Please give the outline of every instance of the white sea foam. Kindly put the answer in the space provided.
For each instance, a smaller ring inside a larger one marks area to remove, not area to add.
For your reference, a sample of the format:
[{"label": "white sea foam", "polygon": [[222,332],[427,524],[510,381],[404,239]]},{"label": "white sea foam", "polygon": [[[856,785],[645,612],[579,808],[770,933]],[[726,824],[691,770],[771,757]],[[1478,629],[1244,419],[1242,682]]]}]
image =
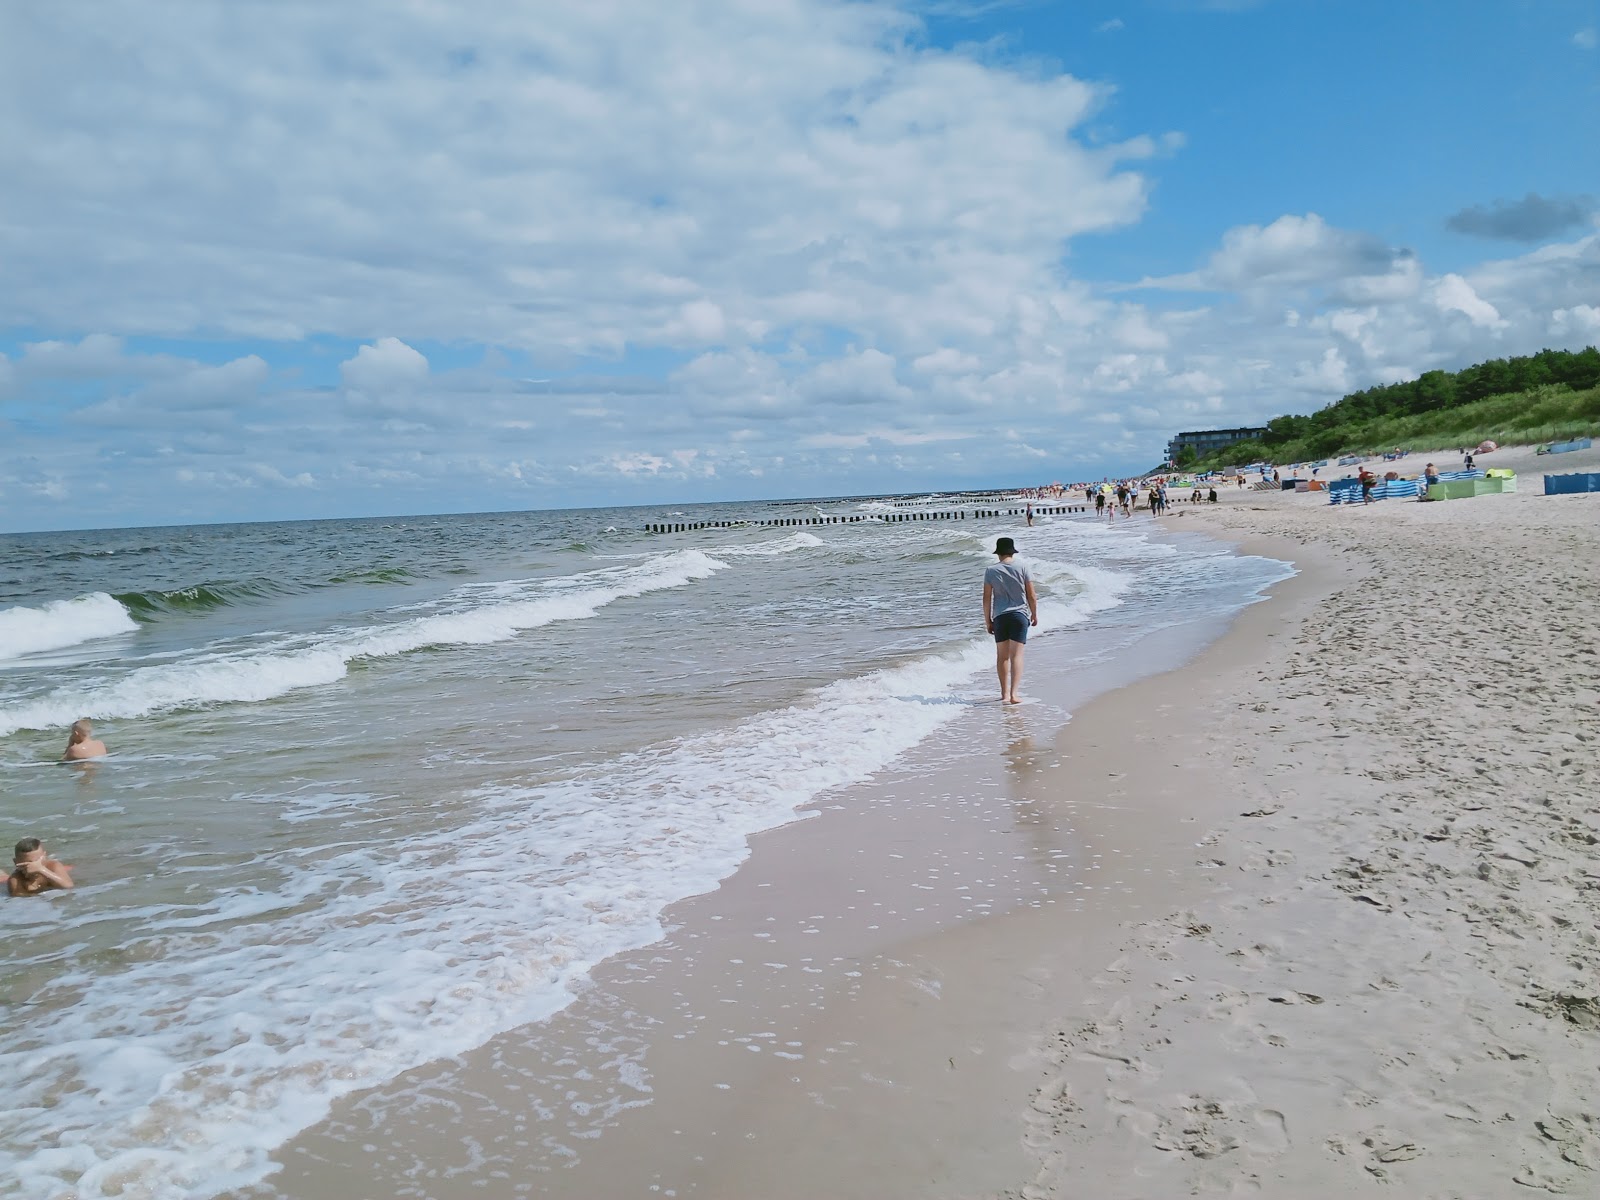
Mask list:
[{"label": "white sea foam", "polygon": [[791,553],[796,551],[825,545],[823,539],[806,532],[798,532],[787,537],[773,541],[742,546],[720,546],[716,548],[716,555],[723,557],[769,557]]},{"label": "white sea foam", "polygon": [[49,729],[82,717],[126,718],[217,703],[259,702],[303,688],[327,685],[344,677],[351,661],[397,655],[427,647],[493,643],[556,621],[586,619],[616,600],[683,585],[708,577],[728,565],[692,548],[656,557],[634,566],[606,568],[556,580],[497,584],[491,589],[460,589],[458,602],[475,600],[456,610],[409,618],[389,625],[330,633],[313,640],[287,640],[276,648],[204,654],[174,662],[137,668],[119,678],[91,686],[75,685],[56,689],[39,698],[0,708],[0,737],[22,729]]},{"label": "white sea foam", "polygon": [[70,599],[53,601],[39,607],[18,606],[0,610],[0,660],[14,659],[23,655],[68,647],[89,641],[135,631],[138,625],[121,603],[106,593],[96,592]]},{"label": "white sea foam", "polygon": [[[804,531],[769,541],[743,544],[714,545],[713,552],[718,558],[759,556],[764,557],[781,555],[825,544],[820,538]],[[658,552],[650,551],[638,551],[593,555],[597,560],[636,560],[655,557]]]},{"label": "white sea foam", "polygon": [[[756,715],[727,730],[683,739],[593,765],[577,778],[534,787],[501,786],[477,792],[478,811],[443,844],[432,834],[333,855],[310,846],[273,893],[236,891],[146,919],[141,952],[109,975],[64,964],[50,986],[75,1001],[45,1022],[14,1032],[0,1055],[13,1105],[12,1126],[0,1135],[0,1176],[34,1179],[41,1195],[197,1197],[245,1186],[269,1172],[271,1149],[326,1115],[336,1098],[382,1082],[426,1061],[463,1052],[512,1027],[545,1018],[571,1001],[573,985],[598,961],[661,936],[660,914],[675,901],[710,890],[746,858],[750,834],[795,820],[797,809],[826,791],[870,776],[970,709],[960,696],[972,678],[992,667],[992,643],[976,637],[950,650],[821,687],[793,706]],[[1117,601],[1116,574],[1040,561],[1046,626],[1075,623]],[[453,881],[449,903],[432,903],[430,879],[444,870]],[[674,568],[684,580],[715,568],[687,557]],[[23,1070],[47,1043],[50,1070]]]},{"label": "white sea foam", "polygon": [[[796,819],[796,809],[834,787],[871,776],[908,749],[968,714],[973,681],[992,672],[993,644],[974,637],[900,666],[819,687],[794,705],[726,722],[715,734],[661,739],[646,751],[593,759],[556,784],[495,786],[467,797],[468,814],[423,833],[397,835],[391,798],[327,779],[274,799],[293,847],[276,852],[285,872],[271,886],[243,889],[231,878],[209,895],[202,865],[180,908],[144,894],[119,911],[110,886],[29,904],[19,919],[124,948],[111,960],[64,954],[52,962],[0,1045],[0,1070],[9,1069],[7,1116],[0,1124],[0,1179],[32,1179],[40,1196],[187,1198],[247,1189],[269,1171],[272,1149],[325,1116],[339,1096],[382,1083],[427,1060],[463,1052],[503,1031],[557,1012],[595,961],[656,939],[665,906],[713,887],[745,858],[750,833]],[[234,656],[238,662],[277,657],[280,669],[344,671],[353,655],[514,636],[520,620],[579,619],[616,596],[700,579],[736,557],[721,547],[714,558],[681,551],[560,580],[469,585],[428,607],[385,613],[390,623]],[[1041,589],[1043,634],[1111,614],[1109,626],[1144,602],[1169,603],[1168,579],[1197,592],[1233,571],[1181,570],[1190,560],[1131,530],[1065,522],[1015,533]],[[853,541],[849,528],[791,535],[742,548],[762,557],[759,571],[799,604],[839,574],[835,552],[853,564],[870,554],[888,565],[868,582],[899,579],[897,562],[932,561],[919,577],[936,589],[952,565],[971,589],[997,532],[916,522],[876,528],[871,541]],[[721,589],[698,589],[675,618],[719,612]],[[437,903],[430,880],[443,870],[453,880],[448,903]],[[726,629],[726,620],[682,621],[685,626]],[[172,694],[193,696],[176,675]]]}]

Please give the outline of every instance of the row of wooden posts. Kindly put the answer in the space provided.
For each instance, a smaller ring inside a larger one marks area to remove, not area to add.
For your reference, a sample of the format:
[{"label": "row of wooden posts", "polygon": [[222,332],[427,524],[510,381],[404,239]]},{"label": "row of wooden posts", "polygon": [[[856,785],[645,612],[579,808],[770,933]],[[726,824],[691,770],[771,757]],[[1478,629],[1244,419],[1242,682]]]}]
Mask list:
[{"label": "row of wooden posts", "polygon": [[[755,520],[724,520],[689,523],[654,523],[645,526],[645,531],[652,533],[678,533],[713,528],[727,528],[757,526],[811,526],[861,522],[875,520],[887,523],[930,520],[959,520],[1024,515],[1026,510],[1021,508],[942,511],[907,511],[872,515],[862,514],[843,516],[817,516]],[[1088,512],[1087,505],[1037,506],[1033,509],[1034,515],[1056,515]]]}]

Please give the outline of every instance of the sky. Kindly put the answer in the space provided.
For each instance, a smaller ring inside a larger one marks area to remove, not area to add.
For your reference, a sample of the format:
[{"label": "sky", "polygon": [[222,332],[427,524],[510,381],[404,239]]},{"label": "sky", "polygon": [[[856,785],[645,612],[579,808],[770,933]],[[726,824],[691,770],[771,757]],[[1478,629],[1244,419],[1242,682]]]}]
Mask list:
[{"label": "sky", "polygon": [[0,4],[0,531],[912,492],[1078,480],[1148,470],[1172,434],[1315,410],[1350,391],[1501,356],[1600,343],[1600,0],[584,0],[149,1]]}]

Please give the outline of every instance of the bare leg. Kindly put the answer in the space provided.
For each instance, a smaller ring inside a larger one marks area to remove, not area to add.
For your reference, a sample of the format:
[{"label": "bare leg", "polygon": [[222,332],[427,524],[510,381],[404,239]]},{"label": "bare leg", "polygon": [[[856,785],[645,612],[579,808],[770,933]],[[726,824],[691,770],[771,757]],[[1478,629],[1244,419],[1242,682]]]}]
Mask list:
[{"label": "bare leg", "polygon": [[1011,662],[1009,648],[1016,643],[1008,642],[996,642],[996,666],[1002,701],[1006,701],[1010,693],[1011,675]]},{"label": "bare leg", "polygon": [[[1017,640],[1000,644],[1008,651],[1010,691],[1005,695],[1006,701],[1013,704],[1021,703],[1016,694],[1021,677],[1025,644]],[[1006,682],[1002,676],[1002,687]]]}]

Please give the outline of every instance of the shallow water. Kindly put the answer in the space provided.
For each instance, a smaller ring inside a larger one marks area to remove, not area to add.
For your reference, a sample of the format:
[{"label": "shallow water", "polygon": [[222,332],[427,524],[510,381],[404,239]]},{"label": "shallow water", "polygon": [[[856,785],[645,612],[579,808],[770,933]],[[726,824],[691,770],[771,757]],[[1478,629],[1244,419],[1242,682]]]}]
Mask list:
[{"label": "shallow water", "polygon": [[[1038,683],[1134,651],[1154,631],[1172,655],[1289,572],[1282,563],[1233,555],[1203,538],[1162,535],[1148,522],[1064,517],[1022,530],[1013,519],[643,533],[646,523],[808,515],[791,505],[723,505],[0,536],[0,804],[16,837],[33,832],[78,869],[79,890],[9,906],[0,995],[9,1030],[0,1061],[15,1079],[0,1126],[0,1180],[28,1178],[32,1194],[207,1196],[262,1177],[272,1148],[325,1114],[330,1100],[556,1012],[594,962],[657,938],[663,908],[713,887],[744,859],[749,834],[792,820],[798,807],[880,771],[914,746],[965,751],[961,728],[996,688],[977,599],[995,535],[1015,535],[1043,599],[1027,677]],[[67,723],[91,715],[114,756],[91,766],[56,766]],[[859,516],[882,506],[821,501],[822,512]]]}]

